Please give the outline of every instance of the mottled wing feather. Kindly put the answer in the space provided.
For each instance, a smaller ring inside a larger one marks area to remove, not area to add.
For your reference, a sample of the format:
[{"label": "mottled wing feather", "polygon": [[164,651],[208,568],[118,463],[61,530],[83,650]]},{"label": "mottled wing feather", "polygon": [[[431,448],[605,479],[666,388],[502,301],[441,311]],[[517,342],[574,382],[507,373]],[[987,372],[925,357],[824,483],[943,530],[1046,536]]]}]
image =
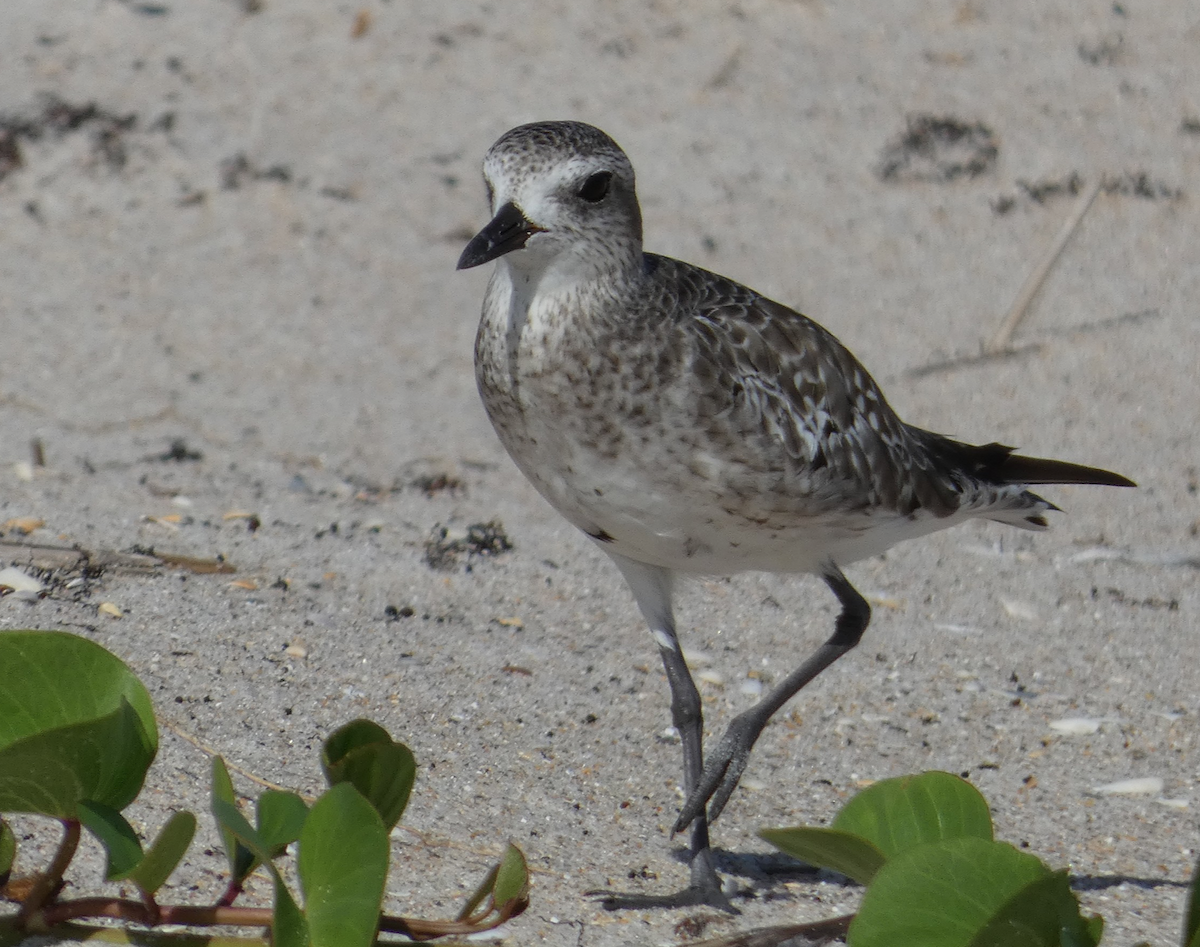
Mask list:
[{"label": "mottled wing feather", "polygon": [[[959,509],[960,486],[933,469],[921,443],[911,436],[909,427],[897,417],[872,377],[837,339],[815,322],[736,283],[674,261],[661,259],[658,265],[675,271],[661,273],[659,284],[677,286],[673,310],[682,317],[681,330],[691,335],[694,377],[704,380],[702,414],[722,429],[714,443],[736,444],[738,439],[753,438],[759,447],[775,443],[773,465],[779,477],[779,490],[820,509],[887,511],[908,517],[921,508],[941,518]],[[755,450],[756,462],[762,464],[763,451]]]}]

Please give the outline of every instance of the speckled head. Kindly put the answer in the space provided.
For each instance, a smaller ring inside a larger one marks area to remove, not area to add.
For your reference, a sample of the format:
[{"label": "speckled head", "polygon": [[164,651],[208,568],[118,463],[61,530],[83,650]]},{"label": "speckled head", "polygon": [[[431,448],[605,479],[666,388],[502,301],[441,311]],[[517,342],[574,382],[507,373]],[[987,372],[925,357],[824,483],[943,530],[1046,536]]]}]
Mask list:
[{"label": "speckled head", "polygon": [[506,132],[487,152],[482,168],[494,219],[466,246],[457,268],[469,268],[502,257],[513,267],[524,271],[554,268],[582,275],[590,271],[606,271],[625,265],[641,265],[642,229],[633,169],[623,150],[602,130],[580,122],[561,121],[526,124]]}]

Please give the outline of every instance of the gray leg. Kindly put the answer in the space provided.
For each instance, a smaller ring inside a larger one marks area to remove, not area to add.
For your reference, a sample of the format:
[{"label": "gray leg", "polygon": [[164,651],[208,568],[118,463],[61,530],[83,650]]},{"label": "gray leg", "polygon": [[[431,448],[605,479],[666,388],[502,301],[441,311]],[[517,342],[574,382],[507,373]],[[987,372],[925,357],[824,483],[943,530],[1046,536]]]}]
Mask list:
[{"label": "gray leg", "polygon": [[794,695],[836,660],[857,645],[870,620],[870,606],[832,562],[822,577],[838,599],[842,607],[833,636],[798,668],[787,676],[756,705],[734,718],[725,734],[712,752],[695,788],[690,791],[673,830],[679,832],[695,819],[706,824],[718,817],[736,786],[747,764],[752,747],[772,716]]},{"label": "gray leg", "polygon": [[[626,579],[658,645],[670,689],[672,720],[680,735],[684,761],[684,791],[688,798],[694,796],[703,771],[703,722],[700,696],[680,649],[672,611],[672,577],[669,570],[643,564],[609,553]],[[729,908],[716,873],[709,840],[708,823],[702,802],[698,811],[691,820],[690,857],[690,886],[685,891],[665,896],[621,895],[609,896],[610,905],[620,907],[683,906],[693,904],[707,904]]]}]

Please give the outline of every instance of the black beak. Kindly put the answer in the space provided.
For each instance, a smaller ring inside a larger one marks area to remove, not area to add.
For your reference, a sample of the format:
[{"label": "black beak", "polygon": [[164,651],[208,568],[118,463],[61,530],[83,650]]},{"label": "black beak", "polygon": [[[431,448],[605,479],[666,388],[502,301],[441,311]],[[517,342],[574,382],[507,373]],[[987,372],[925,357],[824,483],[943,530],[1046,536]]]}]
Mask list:
[{"label": "black beak", "polygon": [[523,248],[530,237],[543,229],[528,221],[521,210],[511,201],[500,208],[493,219],[468,243],[458,261],[456,269],[461,270],[484,264],[512,251]]}]

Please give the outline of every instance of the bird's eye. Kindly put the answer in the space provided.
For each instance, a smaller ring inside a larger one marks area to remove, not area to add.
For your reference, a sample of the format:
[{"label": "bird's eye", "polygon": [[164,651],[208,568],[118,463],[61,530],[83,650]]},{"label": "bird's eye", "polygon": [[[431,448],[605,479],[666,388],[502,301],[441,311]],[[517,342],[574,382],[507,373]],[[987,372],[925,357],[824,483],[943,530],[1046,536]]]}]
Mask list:
[{"label": "bird's eye", "polygon": [[608,171],[600,171],[589,176],[583,183],[578,192],[578,196],[584,201],[595,204],[603,200],[608,194],[612,178],[612,173]]},{"label": "bird's eye", "polygon": [[491,181],[485,179],[487,201],[489,209],[494,206],[494,189]]}]

